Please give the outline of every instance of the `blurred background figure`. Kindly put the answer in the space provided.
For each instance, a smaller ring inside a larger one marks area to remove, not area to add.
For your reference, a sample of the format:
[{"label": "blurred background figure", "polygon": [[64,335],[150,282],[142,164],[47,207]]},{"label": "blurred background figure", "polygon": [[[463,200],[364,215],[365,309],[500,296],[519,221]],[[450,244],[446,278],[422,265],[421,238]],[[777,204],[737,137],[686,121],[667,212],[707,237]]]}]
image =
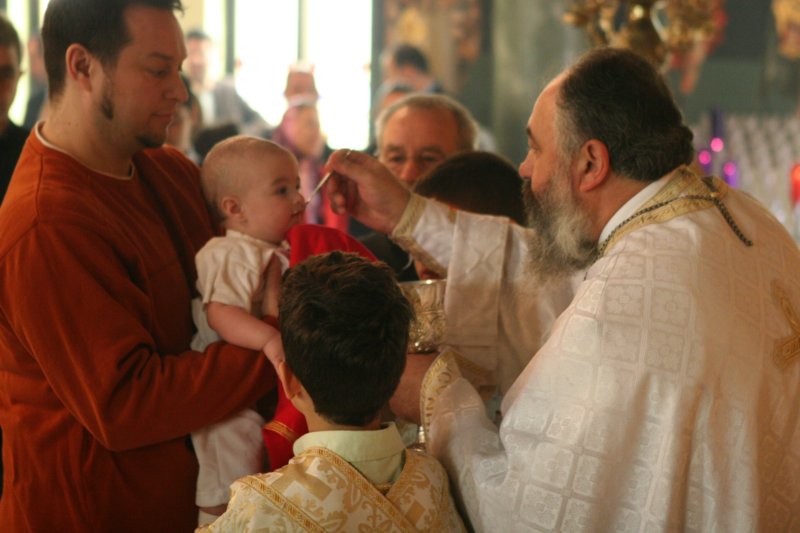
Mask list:
[{"label": "blurred background figure", "polygon": [[289,105],[278,127],[270,133],[271,140],[288,149],[298,159],[300,175],[301,192],[308,202],[305,212],[305,222],[324,225],[346,232],[348,228],[348,217],[336,214],[331,210],[324,188],[317,195],[310,195],[322,178],[324,165],[333,150],[328,146],[320,125],[319,115],[316,105],[316,99],[313,95],[303,94],[289,98]]},{"label": "blurred background figure", "polygon": [[294,99],[301,97],[310,101],[315,101],[319,98],[314,75],[314,65],[293,64],[289,67],[284,93],[288,105]]},{"label": "blurred background figure", "polygon": [[22,54],[20,41],[16,30],[6,16],[0,13],[0,203],[4,197],[17,161],[21,152],[29,131],[13,123],[9,117],[9,111],[15,98],[21,73],[20,67]]},{"label": "blurred background figure", "polygon": [[442,94],[427,94],[415,93],[399,99],[382,111],[376,122],[377,157],[400,180],[411,186],[424,174],[455,153],[476,150],[477,134],[477,126],[470,112],[454,99]]},{"label": "blurred background figure", "polygon": [[443,87],[432,75],[429,69],[428,60],[421,50],[409,44],[400,44],[385,52],[382,59],[382,64],[385,82],[389,84],[402,83],[412,88],[414,92],[439,93],[444,93]]},{"label": "blurred background figure", "polygon": [[194,162],[198,164],[202,162],[201,154],[196,150],[195,142],[202,120],[202,112],[197,98],[191,88],[188,78],[182,74],[182,78],[187,87],[188,98],[179,107],[176,111],[172,121],[168,127],[167,134],[166,143],[177,148],[185,155]]},{"label": "blurred background figure", "polygon": [[27,43],[29,72],[30,78],[30,90],[24,120],[22,125],[24,129],[32,130],[37,121],[43,118],[47,100],[47,76],[44,61],[44,52],[40,33],[36,33],[29,38]]},{"label": "blurred background figure", "polygon": [[[444,88],[431,73],[426,56],[420,49],[412,45],[404,43],[385,51],[382,57],[382,64],[384,81],[379,89],[376,101],[380,102],[391,94],[392,88],[400,86],[410,87],[412,91],[431,94],[446,94]],[[482,125],[476,122],[478,129],[478,149],[495,152],[497,148],[493,134]],[[381,104],[384,108],[390,104]]]},{"label": "blurred background figure", "polygon": [[[385,109],[399,100],[415,92],[411,86],[402,82],[390,82],[386,81],[379,88],[374,99],[375,105],[373,109],[373,123],[377,123],[377,119]],[[378,146],[374,130],[371,135],[369,144],[364,151],[373,156],[377,154]]]},{"label": "blurred background figure", "polygon": [[195,28],[186,34],[187,57],[183,68],[189,77],[191,88],[198,100],[202,111],[203,128],[217,127],[234,125],[239,133],[261,135],[268,127],[263,118],[245,102],[238,93],[232,80],[219,77],[218,72],[215,46],[210,36],[201,30]]}]

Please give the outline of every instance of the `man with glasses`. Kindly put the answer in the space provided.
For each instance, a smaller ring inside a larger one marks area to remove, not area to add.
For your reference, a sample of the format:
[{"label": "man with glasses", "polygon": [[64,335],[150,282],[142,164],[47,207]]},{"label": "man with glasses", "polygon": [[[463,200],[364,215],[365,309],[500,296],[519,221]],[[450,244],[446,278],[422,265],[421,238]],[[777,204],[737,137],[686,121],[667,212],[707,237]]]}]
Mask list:
[{"label": "man with glasses", "polygon": [[9,117],[9,110],[14,100],[20,75],[21,51],[21,45],[17,32],[11,23],[4,15],[0,14],[0,203],[4,196],[17,161],[28,134],[28,131],[14,124]]}]

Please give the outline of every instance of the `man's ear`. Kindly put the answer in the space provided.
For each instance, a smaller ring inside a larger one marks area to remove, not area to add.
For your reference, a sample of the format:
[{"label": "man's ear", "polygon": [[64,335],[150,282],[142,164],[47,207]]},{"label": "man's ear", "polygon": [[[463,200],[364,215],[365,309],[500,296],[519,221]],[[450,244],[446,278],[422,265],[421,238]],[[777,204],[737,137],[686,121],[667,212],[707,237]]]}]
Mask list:
[{"label": "man's ear", "polygon": [[584,143],[579,152],[576,163],[576,170],[578,182],[578,189],[582,192],[588,192],[598,187],[604,183],[609,175],[611,169],[610,162],[610,158],[607,146],[602,141],[595,139],[590,139]]},{"label": "man's ear", "polygon": [[68,48],[65,54],[66,68],[66,75],[75,80],[85,91],[91,91],[91,80],[94,69],[100,68],[100,63],[85,47],[79,44],[71,44]]},{"label": "man's ear", "polygon": [[242,206],[240,200],[234,196],[224,196],[219,204],[225,219],[234,218],[241,218],[243,215]]}]

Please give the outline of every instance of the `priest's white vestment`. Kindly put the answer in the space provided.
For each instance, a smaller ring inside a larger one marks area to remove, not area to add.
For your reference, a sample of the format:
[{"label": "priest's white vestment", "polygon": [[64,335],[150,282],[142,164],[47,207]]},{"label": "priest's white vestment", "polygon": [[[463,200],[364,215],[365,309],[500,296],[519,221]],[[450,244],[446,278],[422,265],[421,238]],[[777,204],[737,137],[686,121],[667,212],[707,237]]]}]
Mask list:
[{"label": "priest's white vestment", "polygon": [[[720,180],[705,181],[680,168],[644,199],[635,198],[620,210],[632,215],[604,230],[603,255],[586,273],[571,303],[555,322],[549,337],[505,394],[499,431],[486,417],[480,397],[460,371],[451,351],[439,357],[426,376],[421,400],[429,450],[444,463],[472,523],[477,531],[760,531],[779,532],[800,531],[800,254],[796,243],[766,209],[744,193],[728,189]],[[525,231],[501,220],[462,213],[414,196],[393,236],[405,247],[428,254],[427,260],[469,276],[470,298],[447,312],[480,315],[484,305],[506,307],[501,314],[525,320],[530,298],[548,299],[550,292],[532,287],[523,265],[526,255]],[[532,314],[531,330],[546,328],[547,318]]]}]

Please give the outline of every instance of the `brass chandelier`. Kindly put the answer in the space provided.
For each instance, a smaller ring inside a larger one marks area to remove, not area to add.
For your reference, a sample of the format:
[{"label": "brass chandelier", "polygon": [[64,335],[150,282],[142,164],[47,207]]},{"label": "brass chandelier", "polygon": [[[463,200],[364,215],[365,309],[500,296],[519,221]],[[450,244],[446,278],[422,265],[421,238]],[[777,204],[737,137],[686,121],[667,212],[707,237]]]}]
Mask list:
[{"label": "brass chandelier", "polygon": [[607,45],[632,49],[659,66],[664,66],[672,56],[682,57],[700,44],[712,41],[718,30],[713,13],[719,4],[719,0],[570,0],[564,17],[564,22],[584,29],[595,46]]}]

